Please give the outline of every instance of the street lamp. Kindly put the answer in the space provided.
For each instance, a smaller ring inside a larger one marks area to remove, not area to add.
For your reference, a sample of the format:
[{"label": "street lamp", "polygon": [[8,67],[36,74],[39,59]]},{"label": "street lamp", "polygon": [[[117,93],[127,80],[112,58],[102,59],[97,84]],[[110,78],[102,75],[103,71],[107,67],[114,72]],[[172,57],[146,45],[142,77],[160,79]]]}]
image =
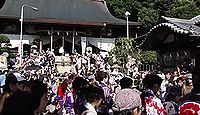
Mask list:
[{"label": "street lamp", "polygon": [[127,38],[129,38],[129,30],[128,21],[128,17],[130,14],[127,10],[125,13],[127,21]]},{"label": "street lamp", "polygon": [[19,53],[20,57],[20,61],[19,59],[20,63],[20,68],[22,66],[22,62],[23,48],[22,38],[23,36],[22,37],[23,31],[23,21],[24,11],[24,7],[26,7],[30,8],[35,11],[38,11],[38,8],[28,5],[24,4],[23,6],[22,4],[21,11],[21,16],[20,20],[21,24],[20,33],[20,55]]}]

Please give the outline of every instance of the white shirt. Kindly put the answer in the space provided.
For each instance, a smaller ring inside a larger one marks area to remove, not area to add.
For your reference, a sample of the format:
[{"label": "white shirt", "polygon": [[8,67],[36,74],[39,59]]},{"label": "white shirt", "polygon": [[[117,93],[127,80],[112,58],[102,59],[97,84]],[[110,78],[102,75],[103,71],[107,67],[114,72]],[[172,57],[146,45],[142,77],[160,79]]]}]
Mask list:
[{"label": "white shirt", "polygon": [[81,115],[97,115],[97,113],[95,109],[90,103],[86,103],[84,106],[89,110],[85,110]]},{"label": "white shirt", "polygon": [[164,101],[167,90],[169,83],[169,81],[167,80],[163,80],[160,87],[160,91],[161,95],[160,95],[162,100]]}]

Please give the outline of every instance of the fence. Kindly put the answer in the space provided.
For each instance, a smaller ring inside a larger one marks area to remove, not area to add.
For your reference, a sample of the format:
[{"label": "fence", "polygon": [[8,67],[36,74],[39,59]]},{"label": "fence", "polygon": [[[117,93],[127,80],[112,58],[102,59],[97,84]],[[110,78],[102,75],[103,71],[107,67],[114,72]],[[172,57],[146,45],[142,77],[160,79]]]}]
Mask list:
[{"label": "fence", "polygon": [[139,67],[139,71],[152,71],[156,70],[156,65],[146,64],[140,64]]}]

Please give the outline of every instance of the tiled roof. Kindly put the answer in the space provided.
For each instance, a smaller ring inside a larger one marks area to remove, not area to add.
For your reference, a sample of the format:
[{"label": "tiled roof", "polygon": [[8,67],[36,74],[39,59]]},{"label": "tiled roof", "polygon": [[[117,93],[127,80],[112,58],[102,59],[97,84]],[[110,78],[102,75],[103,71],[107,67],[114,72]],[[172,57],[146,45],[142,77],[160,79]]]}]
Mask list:
[{"label": "tiled roof", "polygon": [[168,21],[169,22],[175,23],[173,22],[184,23],[195,24],[199,24],[200,22],[200,15],[199,15],[195,17],[190,19],[183,19],[175,18],[171,18],[163,16],[161,17],[164,19]]},{"label": "tiled roof", "polygon": [[[114,17],[109,11],[104,0],[6,0],[5,3],[1,9],[0,7],[0,18],[17,19],[21,18],[20,17],[20,13],[21,7],[25,4],[33,6],[38,8],[37,12],[32,11],[30,8],[24,8],[24,21],[31,22],[51,23],[70,24],[79,24],[88,25],[86,24],[97,25],[126,25],[126,20],[119,19]],[[132,25],[140,26],[141,24],[142,23],[136,22],[131,22],[130,20],[129,24]]]},{"label": "tiled roof", "polygon": [[196,35],[200,35],[200,27],[196,26],[197,25],[193,25],[182,23],[163,23],[159,24],[153,27],[148,33],[148,34],[151,33],[151,32],[159,27],[164,26],[169,28],[173,31],[177,33],[183,34]]},{"label": "tiled roof", "polygon": [[157,42],[157,40],[153,40],[150,38],[154,38],[157,34],[155,34],[156,32],[159,33],[155,30],[164,31],[160,29],[163,27],[167,28],[169,29],[175,33],[187,35],[185,36],[200,36],[200,26],[197,26],[197,23],[200,23],[200,16],[195,17],[189,20],[185,19],[171,18],[162,16],[166,21],[165,23],[161,23],[157,25],[150,29],[150,31],[146,34],[144,35],[145,39],[140,40],[140,42],[139,47],[143,49],[159,50],[155,48],[157,48],[157,46],[153,45],[151,45],[155,42]]},{"label": "tiled roof", "polygon": [[166,23],[162,23],[157,25],[152,28],[151,29],[148,33],[149,35],[153,30],[157,29],[157,28],[162,26],[170,28],[171,30],[177,33],[183,34],[194,35],[200,35],[200,27],[195,25],[194,23],[193,23],[195,19],[191,20],[193,19],[189,20],[184,19],[170,18],[162,16],[163,18],[167,20],[167,22]]},{"label": "tiled roof", "polygon": [[199,24],[200,22],[200,15],[199,15],[189,20],[191,21],[195,24]]},{"label": "tiled roof", "polygon": [[194,23],[190,20],[186,19],[172,18],[163,16],[160,16],[168,22],[175,23],[187,23],[192,24]]}]

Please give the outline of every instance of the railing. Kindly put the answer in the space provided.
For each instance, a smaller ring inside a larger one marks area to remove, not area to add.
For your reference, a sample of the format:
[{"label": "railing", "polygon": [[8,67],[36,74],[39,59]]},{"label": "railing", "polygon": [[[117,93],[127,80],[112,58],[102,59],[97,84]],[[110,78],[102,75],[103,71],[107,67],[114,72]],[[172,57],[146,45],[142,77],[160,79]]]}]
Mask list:
[{"label": "railing", "polygon": [[139,67],[139,71],[152,71],[156,70],[156,65],[146,64],[140,64]]}]

